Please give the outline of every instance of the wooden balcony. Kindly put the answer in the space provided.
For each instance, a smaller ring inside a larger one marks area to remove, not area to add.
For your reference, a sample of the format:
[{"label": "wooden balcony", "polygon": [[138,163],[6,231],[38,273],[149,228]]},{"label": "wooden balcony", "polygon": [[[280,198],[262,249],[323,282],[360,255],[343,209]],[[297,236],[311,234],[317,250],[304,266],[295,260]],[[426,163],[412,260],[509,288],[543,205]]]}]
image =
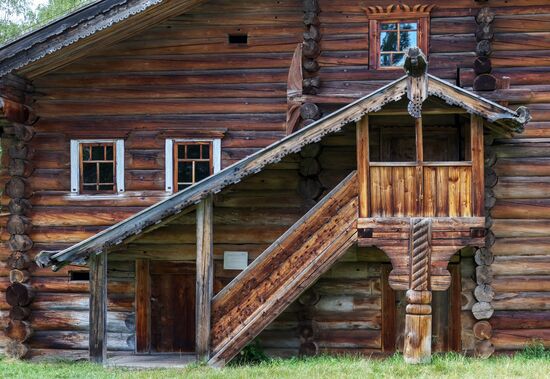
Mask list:
[{"label": "wooden balcony", "polygon": [[370,162],[368,187],[370,217],[472,217],[473,213],[472,204],[473,193],[472,180],[472,162],[436,162],[376,163]]}]

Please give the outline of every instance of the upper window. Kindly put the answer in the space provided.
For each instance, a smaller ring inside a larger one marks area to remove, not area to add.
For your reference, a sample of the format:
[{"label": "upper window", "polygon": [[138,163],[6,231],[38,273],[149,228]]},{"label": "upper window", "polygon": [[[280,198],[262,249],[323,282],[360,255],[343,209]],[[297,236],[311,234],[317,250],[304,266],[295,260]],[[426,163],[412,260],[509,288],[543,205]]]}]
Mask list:
[{"label": "upper window", "polygon": [[170,192],[183,190],[217,172],[220,168],[220,148],[221,144],[219,139],[209,140],[186,140],[168,139],[166,142],[166,190]]},{"label": "upper window", "polygon": [[418,21],[406,21],[404,22],[380,22],[380,46],[379,67],[383,67],[402,66],[404,63],[404,53],[407,48],[418,46]]},{"label": "upper window", "polygon": [[124,146],[122,140],[71,140],[71,192],[83,194],[113,194],[124,191]]},{"label": "upper window", "polygon": [[385,8],[379,7],[367,7],[367,13],[369,20],[369,67],[373,69],[383,69],[400,68],[404,63],[404,53],[407,48],[412,47],[419,47],[428,56],[429,17],[429,13],[433,6],[424,5],[411,7],[404,5],[391,5]]}]

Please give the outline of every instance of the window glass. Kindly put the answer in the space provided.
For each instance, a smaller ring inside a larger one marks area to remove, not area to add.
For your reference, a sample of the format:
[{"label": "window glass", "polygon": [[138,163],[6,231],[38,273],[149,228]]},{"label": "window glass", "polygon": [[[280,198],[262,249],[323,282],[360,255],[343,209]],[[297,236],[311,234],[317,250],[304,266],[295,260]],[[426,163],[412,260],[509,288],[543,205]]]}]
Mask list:
[{"label": "window glass", "polygon": [[116,187],[115,181],[116,173],[116,168],[114,156],[114,152],[115,148],[113,143],[85,143],[80,145],[80,161],[81,167],[80,174],[81,192],[116,192]]},{"label": "window glass", "polygon": [[407,21],[405,22],[385,22],[380,24],[380,67],[394,67],[403,65],[404,61],[404,51],[408,48],[418,46],[418,22]]},{"label": "window glass", "polygon": [[174,149],[175,157],[174,156],[176,172],[174,176],[175,180],[175,188],[179,191],[184,189],[212,175],[213,171],[213,164],[211,151],[212,147],[212,142],[180,142],[175,145]]}]

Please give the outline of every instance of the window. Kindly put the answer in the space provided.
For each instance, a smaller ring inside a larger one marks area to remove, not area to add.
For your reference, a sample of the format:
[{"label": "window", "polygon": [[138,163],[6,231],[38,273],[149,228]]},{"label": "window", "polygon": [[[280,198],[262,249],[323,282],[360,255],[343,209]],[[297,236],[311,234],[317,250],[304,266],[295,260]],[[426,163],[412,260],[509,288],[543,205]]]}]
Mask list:
[{"label": "window", "polygon": [[183,190],[217,172],[220,171],[221,155],[221,139],[207,140],[188,140],[166,139],[166,191],[170,192]]},{"label": "window", "polygon": [[418,23],[415,21],[407,21],[403,22],[380,22],[380,48],[379,67],[383,67],[402,66],[404,63],[404,52],[407,48],[418,46]]},{"label": "window", "polygon": [[124,192],[124,147],[123,140],[71,140],[71,192],[81,194],[114,194],[120,192]]},{"label": "window", "polygon": [[404,51],[410,47],[419,47],[428,56],[429,14],[434,5],[423,5],[411,7],[403,5],[392,5],[385,8],[379,7],[367,7],[367,15],[369,19],[369,67],[375,69],[389,69],[402,67],[404,60]]}]

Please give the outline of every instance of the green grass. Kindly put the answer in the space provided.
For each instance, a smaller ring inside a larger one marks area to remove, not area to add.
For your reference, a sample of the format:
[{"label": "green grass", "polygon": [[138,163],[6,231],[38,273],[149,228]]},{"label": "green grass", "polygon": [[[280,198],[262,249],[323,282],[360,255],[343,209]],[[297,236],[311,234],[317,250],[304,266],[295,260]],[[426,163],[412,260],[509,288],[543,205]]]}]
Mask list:
[{"label": "green grass", "polygon": [[401,355],[382,360],[376,360],[348,357],[321,357],[305,359],[274,360],[254,365],[244,366],[232,366],[219,370],[195,364],[184,369],[146,370],[139,371],[117,368],[106,368],[88,363],[70,363],[66,362],[46,363],[35,363],[0,360],[0,377],[5,378],[36,378],[40,379],[53,378],[204,378],[267,378],[271,379],[286,378],[294,379],[305,378],[410,378],[418,379],[427,378],[545,378],[550,377],[550,357],[548,351],[534,350],[519,354],[514,357],[494,357],[487,360],[468,358],[457,354],[435,355],[432,364],[414,366],[404,364]]}]

